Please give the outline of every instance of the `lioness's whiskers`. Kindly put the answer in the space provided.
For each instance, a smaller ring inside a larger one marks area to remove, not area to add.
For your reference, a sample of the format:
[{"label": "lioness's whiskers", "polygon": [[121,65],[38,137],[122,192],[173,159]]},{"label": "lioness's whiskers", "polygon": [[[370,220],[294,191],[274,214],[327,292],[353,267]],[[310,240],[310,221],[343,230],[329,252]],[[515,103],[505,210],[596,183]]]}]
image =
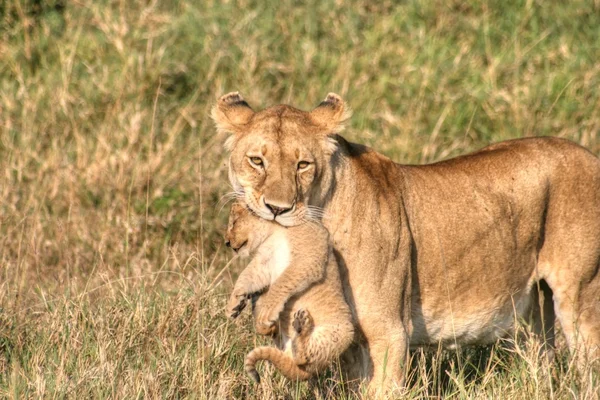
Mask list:
[{"label": "lioness's whiskers", "polygon": [[307,210],[304,214],[303,212],[299,217],[302,222],[320,223],[323,218],[327,218],[324,216],[313,215],[309,212]]},{"label": "lioness's whiskers", "polygon": [[306,207],[307,209],[312,211],[321,213],[325,213],[325,210],[323,208],[316,206],[307,205]]},{"label": "lioness's whiskers", "polygon": [[311,218],[303,215],[301,216],[300,217],[300,221],[301,220],[303,224],[311,225],[311,228],[316,232],[318,232],[318,226],[316,223],[320,222],[319,221],[313,218]]},{"label": "lioness's whiskers", "polygon": [[328,218],[326,213],[324,209],[316,206],[306,206],[306,211],[307,217],[308,217],[315,220],[324,219]]},{"label": "lioness's whiskers", "polygon": [[217,202],[217,206],[220,206],[219,210],[219,214],[221,212],[225,205],[226,205],[233,200],[243,200],[245,196],[245,195],[243,191],[234,191],[226,193],[224,195],[220,197],[219,201]]}]

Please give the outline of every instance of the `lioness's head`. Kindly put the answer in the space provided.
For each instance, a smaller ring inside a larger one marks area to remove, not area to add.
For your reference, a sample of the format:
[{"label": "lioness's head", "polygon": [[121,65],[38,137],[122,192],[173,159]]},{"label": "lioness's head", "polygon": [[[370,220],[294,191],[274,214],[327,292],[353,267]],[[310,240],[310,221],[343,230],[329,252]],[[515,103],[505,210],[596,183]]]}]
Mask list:
[{"label": "lioness's head", "polygon": [[229,177],[235,192],[243,192],[246,204],[261,218],[275,221],[285,226],[299,225],[311,216],[307,206],[313,194],[322,189],[323,182],[329,179],[331,157],[337,148],[337,143],[333,136],[341,131],[344,123],[350,116],[350,110],[338,95],[329,94],[319,106],[309,113],[286,105],[278,105],[255,113],[238,92],[222,96],[213,108],[212,115],[218,130],[230,134],[225,145],[231,153],[229,165]]},{"label": "lioness's head", "polygon": [[238,201],[233,204],[231,208],[226,236],[225,235],[226,245],[232,249],[241,256],[246,257],[260,246],[260,245],[269,234],[271,230],[269,227],[270,222],[260,218],[252,213],[243,202]]}]

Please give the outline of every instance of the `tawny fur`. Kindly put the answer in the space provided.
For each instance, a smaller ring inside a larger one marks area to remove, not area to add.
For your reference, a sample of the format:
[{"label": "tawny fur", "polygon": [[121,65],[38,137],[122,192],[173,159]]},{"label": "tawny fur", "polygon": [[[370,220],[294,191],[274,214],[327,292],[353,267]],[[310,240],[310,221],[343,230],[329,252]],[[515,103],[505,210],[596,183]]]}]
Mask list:
[{"label": "tawny fur", "polygon": [[[255,112],[244,109],[248,122],[228,130],[225,120],[217,116],[214,122],[230,134],[231,152],[228,172],[232,185],[244,195],[247,205],[261,217],[289,227],[301,223],[310,205],[321,207],[326,216],[322,223],[330,231],[348,300],[362,336],[360,351],[347,357],[363,361],[363,374],[371,379],[371,388],[386,390],[401,384],[407,351],[410,347],[442,343],[445,347],[489,343],[513,333],[516,321],[532,316],[533,328],[552,348],[554,319],[558,317],[571,349],[582,360],[595,361],[600,354],[600,161],[591,152],[569,141],[556,138],[528,138],[497,143],[471,154],[429,165],[418,166],[400,165],[364,146],[347,142],[339,134],[345,104],[334,94],[310,113],[283,104]],[[267,203],[290,210],[274,216]],[[249,164],[249,156],[262,158],[262,169]],[[299,161],[310,161],[310,168],[298,169]],[[238,109],[221,114],[237,113]]]},{"label": "tawny fur", "polygon": [[236,317],[251,297],[267,289],[266,293],[260,295],[254,307],[255,326],[258,333],[272,335],[278,347],[260,347],[248,353],[245,364],[246,371],[257,383],[260,379],[255,366],[259,360],[270,361],[290,380],[305,380],[324,370],[348,348],[355,336],[350,309],[345,300],[337,264],[330,249],[328,232],[321,224],[309,222],[287,229],[278,224],[264,220],[254,215],[243,205],[235,203],[231,210],[227,236],[228,244],[236,250],[253,256],[249,265],[243,270],[235,284],[228,306],[229,316]]},{"label": "tawny fur", "polygon": [[246,357],[244,365],[246,373],[256,382],[260,383],[260,377],[256,369],[256,365],[259,361],[263,360],[271,362],[285,377],[291,380],[308,380],[312,375],[299,367],[293,358],[278,348],[266,346],[261,346],[252,350]]}]

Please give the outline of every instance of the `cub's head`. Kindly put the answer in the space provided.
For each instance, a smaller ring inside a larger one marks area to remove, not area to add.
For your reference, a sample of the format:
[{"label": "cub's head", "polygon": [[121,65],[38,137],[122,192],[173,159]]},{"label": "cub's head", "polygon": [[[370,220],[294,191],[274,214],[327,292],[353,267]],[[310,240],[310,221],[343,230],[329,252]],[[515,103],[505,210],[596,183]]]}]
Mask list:
[{"label": "cub's head", "polygon": [[231,208],[226,236],[225,235],[226,245],[232,249],[241,256],[247,256],[259,247],[264,240],[270,233],[272,227],[270,227],[271,223],[260,218],[252,213],[243,202],[235,202]]},{"label": "cub's head", "polygon": [[274,106],[255,113],[237,91],[221,97],[211,111],[218,130],[230,134],[225,145],[230,152],[229,177],[234,190],[243,195],[248,206],[261,218],[275,221],[284,226],[295,226],[312,217],[307,204],[319,203],[318,197],[331,185],[331,159],[338,147],[334,135],[340,132],[351,114],[349,109],[338,95],[331,94],[314,110],[307,112],[285,105]]}]

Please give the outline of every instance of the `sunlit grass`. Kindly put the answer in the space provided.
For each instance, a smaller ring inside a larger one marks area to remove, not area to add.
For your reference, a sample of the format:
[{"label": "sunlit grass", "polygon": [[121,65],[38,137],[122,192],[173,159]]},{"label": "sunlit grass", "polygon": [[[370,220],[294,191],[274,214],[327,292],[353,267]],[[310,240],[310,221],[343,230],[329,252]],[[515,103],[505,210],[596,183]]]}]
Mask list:
[{"label": "sunlit grass", "polygon": [[[456,1],[366,2],[326,2],[182,1],[14,1],[0,4],[0,397],[139,398],[304,398],[308,397],[353,398],[365,389],[342,382],[334,369],[315,385],[291,384],[267,367],[263,386],[255,387],[243,373],[243,357],[254,345],[266,342],[253,334],[248,316],[233,324],[221,312],[233,279],[241,267],[221,244],[228,206],[221,211],[220,197],[228,191],[223,137],[217,135],[207,114],[218,95],[238,89],[256,109],[281,102],[312,109],[331,90],[343,96],[355,111],[345,137],[372,146],[400,162],[419,163],[442,159],[500,140],[532,135],[553,135],[569,138],[600,154],[600,64],[598,60],[600,13],[597,2],[496,1],[477,4]],[[576,374],[562,345],[552,368],[538,364],[536,352],[492,349],[454,353],[415,354],[408,378],[407,397],[501,398],[597,398],[598,376]]]}]

